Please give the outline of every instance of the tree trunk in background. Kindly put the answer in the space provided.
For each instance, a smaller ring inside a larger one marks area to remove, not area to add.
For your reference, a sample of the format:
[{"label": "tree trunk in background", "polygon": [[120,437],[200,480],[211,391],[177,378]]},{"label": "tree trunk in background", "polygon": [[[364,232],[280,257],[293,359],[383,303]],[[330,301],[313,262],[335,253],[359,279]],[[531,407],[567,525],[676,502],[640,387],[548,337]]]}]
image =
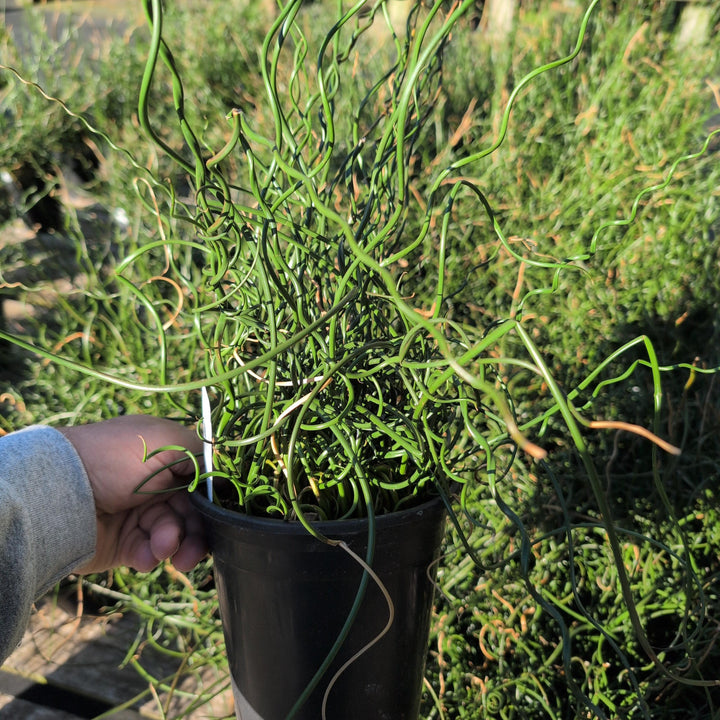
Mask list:
[{"label": "tree trunk in background", "polygon": [[709,40],[711,28],[711,22],[714,9],[711,4],[691,3],[685,3],[675,28],[675,48],[681,50],[686,50],[696,46],[702,46]]},{"label": "tree trunk in background", "polygon": [[405,36],[408,17],[414,3],[410,0],[388,0],[388,12],[394,32],[399,36],[403,37]]},{"label": "tree trunk in background", "polygon": [[513,25],[518,3],[517,0],[486,0],[483,10],[481,25],[490,43],[496,48],[504,44],[512,31]]}]

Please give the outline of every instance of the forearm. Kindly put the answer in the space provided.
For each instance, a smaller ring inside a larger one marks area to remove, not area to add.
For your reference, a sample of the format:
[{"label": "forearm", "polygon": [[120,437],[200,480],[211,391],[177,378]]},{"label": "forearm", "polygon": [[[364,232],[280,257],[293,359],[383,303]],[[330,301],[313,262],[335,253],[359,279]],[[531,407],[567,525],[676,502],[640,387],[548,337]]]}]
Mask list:
[{"label": "forearm", "polygon": [[96,532],[95,505],[91,488],[81,460],[71,444],[62,434],[48,427],[37,426],[0,438],[0,663],[13,650],[21,638],[28,620],[32,603],[58,581],[91,558],[95,552]]}]

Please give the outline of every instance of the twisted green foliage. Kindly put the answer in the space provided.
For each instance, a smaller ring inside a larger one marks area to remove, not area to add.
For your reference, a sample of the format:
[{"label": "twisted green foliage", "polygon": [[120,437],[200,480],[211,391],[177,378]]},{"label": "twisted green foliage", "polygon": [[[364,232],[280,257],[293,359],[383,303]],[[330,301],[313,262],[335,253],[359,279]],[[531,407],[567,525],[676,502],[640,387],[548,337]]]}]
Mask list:
[{"label": "twisted green foliage", "polygon": [[[564,673],[574,695],[598,717],[615,716],[619,703],[577,676],[572,619],[603,630],[597,661],[617,656],[633,692],[639,687],[615,629],[580,597],[583,578],[573,574],[586,549],[565,507],[562,528],[539,540],[515,504],[510,472],[524,450],[539,458],[543,453],[528,438],[548,438],[548,428],[562,426],[563,440],[580,459],[601,519],[589,529],[603,541],[614,595],[622,598],[637,646],[670,681],[709,685],[693,660],[681,673],[666,667],[644,628],[647,618],[626,567],[625,531],[617,527],[587,439],[587,414],[607,387],[627,382],[641,369],[649,369],[654,431],[659,434],[663,371],[649,338],[636,338],[594,365],[580,384],[563,388],[537,341],[528,308],[534,297],[554,292],[563,273],[595,255],[604,231],[633,223],[646,196],[669,185],[679,168],[709,150],[712,134],[696,152],[679,152],[660,180],[640,192],[621,218],[598,222],[586,248],[566,259],[518,251],[473,171],[504,144],[514,103],[528,84],[578,57],[596,1],[583,16],[572,52],[531,71],[516,84],[502,113],[496,138],[484,145],[471,142],[459,159],[419,169],[419,163],[432,156],[432,107],[443,92],[445,50],[473,2],[414,4],[406,35],[386,34],[394,54],[368,59],[367,36],[385,24],[386,4],[361,2],[339,11],[319,43],[312,39],[300,0],[285,4],[264,40],[259,67],[263,91],[255,107],[230,110],[225,141],[212,146],[189,121],[179,66],[164,39],[161,2],[147,0],[152,42],[141,90],[139,117],[150,138],[191,178],[193,199],[182,204],[169,189],[170,206],[189,223],[190,236],[169,236],[139,247],[118,266],[119,278],[143,312],[144,323],[157,337],[159,371],[154,382],[141,383],[87,366],[87,373],[130,388],[179,396],[207,385],[213,389],[216,477],[229,477],[234,487],[233,503],[247,512],[285,517],[344,517],[388,512],[438,491],[447,498],[453,484],[459,489],[461,509],[469,515],[476,487],[483,486],[517,535],[517,549],[500,561],[496,536],[481,547],[466,538],[469,558],[479,566],[516,562],[524,598],[558,629],[561,639],[543,668]],[[519,277],[523,266],[545,273],[544,280],[513,299],[511,311],[481,327],[453,322],[448,312],[447,263],[459,235],[458,216],[485,220]],[[691,648],[705,617],[702,585],[678,524],[678,547],[666,548],[686,578],[682,644]],[[536,554],[562,535],[571,573],[564,594],[542,584]],[[507,368],[521,370],[547,389],[532,416],[517,416],[506,382]],[[170,142],[168,128],[154,126],[153,93],[162,69],[168,72],[181,143]],[[187,356],[201,359],[192,382],[173,382],[167,355],[180,347]],[[421,251],[431,297],[420,300],[405,272]],[[499,688],[488,687],[484,698],[487,709],[503,717],[513,709]],[[365,93],[349,115],[339,111],[343,92],[361,83]],[[674,513],[664,493],[657,451],[649,469],[669,517]],[[160,250],[165,268],[154,277],[136,277]],[[540,679],[524,692],[552,712]],[[467,518],[460,512],[453,519],[459,529]]]},{"label": "twisted green foliage", "polygon": [[[468,169],[491,155],[504,141],[514,100],[531,80],[577,57],[595,1],[583,17],[572,53],[533,70],[518,83],[507,101],[496,141],[438,170],[418,201],[413,162],[426,135],[431,106],[441,90],[443,50],[452,32],[473,2],[434,3],[423,18],[414,5],[405,41],[393,35],[396,57],[367,84],[367,93],[350,118],[336,116],[336,101],[355,68],[350,65],[361,39],[385,9],[380,1],[361,17],[362,1],[339,15],[317,48],[301,31],[299,0],[286,3],[265,38],[261,55],[264,104],[273,121],[265,136],[243,109],[232,109],[230,139],[217,153],[206,151],[186,121],[181,81],[172,54],[162,39],[160,2],[147,5],[154,37],[141,97],[140,115],[150,135],[194,178],[197,204],[193,227],[203,254],[203,282],[187,289],[195,326],[205,351],[206,382],[215,389],[216,475],[229,478],[235,487],[233,502],[249,512],[291,517],[338,518],[391,511],[436,491],[447,497],[453,482],[465,489],[480,475],[487,479],[496,502],[520,534],[519,564],[531,598],[560,627],[562,663],[570,690],[600,718],[612,704],[600,695],[591,699],[573,677],[572,641],[559,601],[532,584],[531,535],[501,491],[504,448],[514,443],[537,458],[545,454],[524,436],[558,417],[582,462],[600,514],[630,623],[645,654],[672,680],[703,686],[714,683],[668,669],[648,640],[624,564],[623,547],[582,428],[589,425],[572,403],[613,362],[643,342],[653,381],[656,419],[661,411],[661,370],[651,343],[642,337],[622,348],[571,392],[562,389],[535,343],[522,311],[533,295],[553,292],[564,269],[593,256],[603,230],[632,223],[645,195],[668,186],[679,164],[700,157],[710,144],[673,162],[663,181],[640,191],[626,218],[600,223],[583,255],[557,260],[518,253],[507,239],[482,189],[467,176]],[[517,262],[548,271],[547,285],[518,298],[511,315],[486,328],[460,326],[445,317],[445,266],[455,207],[463,199],[489,219],[502,248]],[[170,69],[176,110],[189,157],[169,148],[152,128],[147,100],[158,58]],[[518,427],[510,399],[497,371],[498,365],[522,367],[542,378],[551,396],[550,407]],[[402,267],[433,235],[435,294],[431,308],[414,307],[412,288],[404,288]],[[509,333],[518,338],[526,357],[505,357],[496,353]],[[240,176],[229,179],[226,169],[237,153]],[[364,107],[383,107],[380,116],[366,118]],[[420,217],[419,232],[407,238],[405,232]],[[622,658],[623,653],[608,631],[605,639]],[[691,571],[691,596],[699,586]],[[497,694],[487,697],[500,711]],[[662,490],[655,458],[656,486]]]},{"label": "twisted green foliage", "polygon": [[[319,47],[315,69],[310,66],[308,44],[294,22],[301,3],[286,5],[265,38],[261,70],[268,104],[274,119],[274,135],[264,139],[241,110],[231,111],[232,135],[225,147],[208,159],[184,119],[182,87],[172,55],[162,40],[160,3],[147,6],[153,27],[153,44],[141,94],[140,115],[149,132],[195,179],[197,205],[195,232],[204,249],[204,277],[192,311],[206,354],[207,380],[217,388],[217,475],[228,475],[237,486],[239,503],[251,512],[286,513],[310,506],[323,518],[394,509],[431,485],[446,486],[458,459],[468,455],[458,440],[463,424],[481,406],[480,391],[498,393],[483,377],[462,384],[447,370],[448,362],[467,372],[454,356],[471,345],[465,334],[449,339],[446,324],[418,313],[403,295],[389,266],[404,257],[414,246],[395,252],[410,205],[408,160],[439,86],[440,50],[457,18],[472,3],[465,3],[430,33],[443,5],[439,2],[416,30],[414,43],[397,43],[398,59],[371,87],[365,102],[386,91],[387,116],[365,125],[361,112],[349,122],[348,135],[339,139],[333,99],[342,84],[341,67],[384,6],[379,3],[351,30],[363,2],[341,17]],[[149,120],[147,97],[158,57],[172,70],[174,102],[192,160],[188,161],[159,139]],[[232,185],[222,172],[225,159],[240,150],[247,176]],[[289,83],[286,104],[281,97],[278,83]]]},{"label": "twisted green foliage", "polygon": [[[367,3],[358,3],[339,19],[316,50],[316,65],[310,65],[308,42],[295,22],[301,3],[287,3],[264,40],[261,73],[275,134],[265,139],[240,109],[231,111],[232,133],[227,145],[209,158],[186,120],[182,84],[172,55],[162,38],[162,7],[156,2],[146,5],[154,37],[141,91],[139,116],[151,137],[194,177],[197,203],[194,232],[204,253],[204,278],[199,288],[189,287],[194,323],[206,352],[207,383],[218,388],[216,419],[217,475],[227,475],[236,485],[239,503],[249,512],[298,513],[309,507],[322,518],[391,510],[431,487],[446,492],[450,481],[464,482],[463,467],[475,467],[479,450],[491,457],[494,445],[520,438],[488,352],[515,325],[510,322],[484,336],[476,329],[455,326],[442,317],[446,233],[461,182],[440,193],[441,185],[467,163],[444,170],[431,188],[422,232],[408,243],[402,234],[410,213],[418,213],[410,187],[412,160],[441,85],[442,50],[452,30],[473,3],[460,3],[444,15],[444,3],[435,3],[424,18],[411,16],[407,42],[395,39],[396,59],[372,84],[350,121],[334,116],[334,97],[350,79],[347,66],[360,38],[386,8],[377,2],[363,19],[358,13]],[[414,308],[397,271],[433,227],[439,212],[442,217],[436,302],[430,311]],[[159,58],[171,72],[174,105],[191,160],[171,148],[152,127],[147,99]],[[231,184],[222,164],[238,150],[243,158],[245,177]],[[382,95],[384,114],[367,122],[362,111]],[[572,55],[534,71],[526,80],[575,56],[581,40]],[[494,150],[490,148],[469,158],[476,162]],[[473,188],[489,213],[483,193]]]}]

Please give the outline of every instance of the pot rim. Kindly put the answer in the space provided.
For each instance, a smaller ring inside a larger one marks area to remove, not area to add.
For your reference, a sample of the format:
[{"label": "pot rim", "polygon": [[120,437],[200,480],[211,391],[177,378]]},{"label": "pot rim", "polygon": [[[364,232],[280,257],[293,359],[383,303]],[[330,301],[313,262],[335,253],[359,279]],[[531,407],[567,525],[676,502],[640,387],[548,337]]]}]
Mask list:
[{"label": "pot rim", "polygon": [[[250,515],[237,511],[226,509],[212,502],[198,489],[189,493],[191,502],[196,509],[207,518],[226,526],[233,526],[263,532],[308,535],[307,529],[301,522]],[[446,508],[442,498],[438,495],[417,505],[394,512],[375,516],[375,522],[378,529],[385,526],[416,522],[427,513],[444,513]],[[310,525],[323,535],[341,531],[347,533],[367,531],[367,518],[350,518],[337,520],[310,521]]]}]

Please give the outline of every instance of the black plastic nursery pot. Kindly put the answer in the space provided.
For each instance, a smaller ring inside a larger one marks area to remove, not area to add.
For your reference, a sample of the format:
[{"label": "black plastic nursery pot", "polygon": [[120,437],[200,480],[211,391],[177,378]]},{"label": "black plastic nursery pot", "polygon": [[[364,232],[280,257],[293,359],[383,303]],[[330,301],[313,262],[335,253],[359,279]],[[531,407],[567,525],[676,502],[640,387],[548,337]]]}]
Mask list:
[{"label": "black plastic nursery pot", "polygon": [[[215,578],[238,720],[286,720],[336,643],[356,600],[364,569],[343,548],[329,545],[311,536],[301,524],[248,516],[223,509],[196,492],[191,495],[205,522],[214,562]],[[377,518],[373,568],[392,599],[395,614],[389,631],[365,652],[359,652],[382,632],[390,618],[388,603],[377,583],[369,578],[355,619],[331,664],[304,703],[291,717],[298,720],[416,720],[418,716],[434,591],[434,572],[445,527],[445,509],[440,499],[419,506]],[[368,538],[367,520],[348,520],[316,523],[318,531],[329,538],[343,541],[364,559]]]}]

